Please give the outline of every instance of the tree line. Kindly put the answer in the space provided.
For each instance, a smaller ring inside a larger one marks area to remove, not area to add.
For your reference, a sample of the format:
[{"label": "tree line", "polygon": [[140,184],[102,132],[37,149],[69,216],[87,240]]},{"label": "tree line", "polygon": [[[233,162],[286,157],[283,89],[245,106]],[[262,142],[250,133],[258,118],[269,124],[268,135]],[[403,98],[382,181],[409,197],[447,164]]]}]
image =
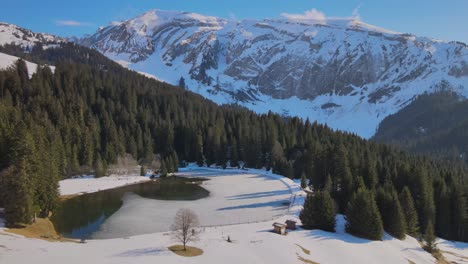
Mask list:
[{"label": "tree line", "polygon": [[[429,223],[433,223],[439,237],[467,241],[466,190],[466,169],[461,166],[452,166],[424,157],[411,155],[386,145],[373,143],[351,134],[332,130],[326,126],[297,118],[287,118],[271,113],[260,115],[235,105],[218,106],[212,102],[183,89],[148,78],[124,68],[92,50],[72,44],[65,44],[60,47],[44,49],[36,47],[26,54],[20,49],[9,46],[0,49],[13,55],[24,56],[33,61],[56,65],[55,72],[47,67],[39,67],[31,79],[24,61],[20,61],[12,68],[0,72],[0,206],[5,206],[8,224],[28,223],[35,212],[45,217],[57,204],[57,180],[87,170],[93,170],[97,176],[105,175],[108,164],[114,164],[119,156],[128,153],[144,165],[149,164],[156,154],[160,154],[164,172],[175,171],[181,162],[196,162],[200,165],[210,164],[238,166],[243,162],[244,166],[254,168],[266,168],[290,178],[300,178],[303,174],[317,191],[327,189],[336,204],[336,211],[344,213],[350,208],[348,203],[361,195],[387,208],[404,207],[396,197],[408,192],[413,200],[419,230],[424,230]],[[358,206],[356,210],[364,210]]]}]

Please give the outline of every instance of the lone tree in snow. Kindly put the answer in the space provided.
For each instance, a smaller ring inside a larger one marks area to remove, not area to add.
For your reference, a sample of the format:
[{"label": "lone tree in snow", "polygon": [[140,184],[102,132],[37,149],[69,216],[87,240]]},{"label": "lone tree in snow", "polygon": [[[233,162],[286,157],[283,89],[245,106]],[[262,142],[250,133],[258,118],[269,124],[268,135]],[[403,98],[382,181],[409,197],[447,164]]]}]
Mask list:
[{"label": "lone tree in snow", "polygon": [[173,236],[177,241],[183,243],[184,252],[186,249],[186,245],[187,243],[196,241],[198,238],[198,231],[196,230],[199,225],[198,217],[195,212],[191,210],[186,208],[181,208],[183,209],[179,209],[175,217],[174,222],[172,226]]},{"label": "lone tree in snow", "polygon": [[424,248],[427,252],[432,253],[433,253],[437,250],[436,243],[436,238],[434,232],[434,228],[432,223],[429,219],[425,232],[424,237],[423,236],[425,243]]}]

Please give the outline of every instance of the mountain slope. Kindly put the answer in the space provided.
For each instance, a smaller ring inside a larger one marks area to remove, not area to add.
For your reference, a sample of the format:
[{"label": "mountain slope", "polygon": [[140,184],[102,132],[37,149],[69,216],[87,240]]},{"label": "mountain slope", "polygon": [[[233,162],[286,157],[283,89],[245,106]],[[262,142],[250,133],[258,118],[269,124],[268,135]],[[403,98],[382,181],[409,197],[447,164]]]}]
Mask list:
[{"label": "mountain slope", "polygon": [[50,34],[33,32],[33,31],[8,23],[0,22],[0,45],[12,44],[26,48],[32,48],[35,44],[39,43],[45,46],[48,44],[55,44],[60,43],[66,41],[64,39]]},{"label": "mountain slope", "polygon": [[[0,70],[3,70],[11,67],[21,58],[5,54],[0,52]],[[37,68],[38,65],[34,63],[27,61],[26,62],[26,63],[28,70],[29,77],[32,77],[32,73],[33,74],[36,72]],[[53,65],[50,69],[54,69]]]},{"label": "mountain slope", "polygon": [[451,93],[436,93],[430,95],[426,94],[419,97],[416,100],[396,114],[389,116],[382,121],[376,134],[373,139],[379,142],[394,144],[413,152],[420,153],[429,153],[440,158],[452,160],[461,160],[468,163],[468,100],[461,98],[455,94]]},{"label": "mountain slope", "polygon": [[98,30],[95,34],[81,39],[79,43],[98,50],[110,58],[132,69],[151,74],[172,84],[179,84],[182,77],[187,88],[219,103],[238,103],[258,112],[274,111],[286,115],[295,115],[325,123],[335,128],[353,132],[365,137],[372,136],[381,120],[387,116],[396,112],[409,103],[412,98],[420,94],[445,89],[450,89],[464,96],[468,95],[468,49],[466,44],[453,42],[449,43],[390,31],[366,24],[359,20],[331,19],[321,21],[274,19],[233,21],[184,12],[152,10],[133,19],[113,23]]}]

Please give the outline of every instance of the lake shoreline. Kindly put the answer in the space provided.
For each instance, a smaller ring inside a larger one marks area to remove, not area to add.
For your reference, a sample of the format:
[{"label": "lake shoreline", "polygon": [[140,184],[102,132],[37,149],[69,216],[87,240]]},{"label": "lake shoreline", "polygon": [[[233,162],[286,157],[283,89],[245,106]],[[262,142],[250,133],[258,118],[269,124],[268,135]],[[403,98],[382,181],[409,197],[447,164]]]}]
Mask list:
[{"label": "lake shoreline", "polygon": [[[58,233],[65,237],[76,239],[101,239],[98,234],[105,233],[107,237],[112,231],[106,228],[105,223],[116,214],[120,214],[120,210],[124,210],[128,209],[128,203],[129,199],[133,200],[152,201],[157,200],[165,203],[173,201],[193,201],[205,198],[209,196],[210,192],[202,187],[202,182],[208,179],[196,178],[188,178],[181,175],[159,178],[146,181],[140,181],[123,185],[115,188],[102,190],[90,193],[82,193],[68,196],[60,202],[59,207],[55,210],[51,220],[53,222]],[[134,228],[131,225],[123,224],[126,230]],[[135,202],[130,206],[139,206],[140,202]],[[131,233],[124,236],[135,235]],[[146,210],[141,213],[144,214]]]},{"label": "lake shoreline", "polygon": [[102,177],[97,178],[93,177],[77,178],[66,179],[59,181],[59,187],[60,197],[64,197],[67,198],[68,196],[79,195],[87,193],[93,193],[105,190],[118,188],[124,186],[143,182],[152,180],[149,176],[141,176],[133,174],[128,175],[113,175]]}]

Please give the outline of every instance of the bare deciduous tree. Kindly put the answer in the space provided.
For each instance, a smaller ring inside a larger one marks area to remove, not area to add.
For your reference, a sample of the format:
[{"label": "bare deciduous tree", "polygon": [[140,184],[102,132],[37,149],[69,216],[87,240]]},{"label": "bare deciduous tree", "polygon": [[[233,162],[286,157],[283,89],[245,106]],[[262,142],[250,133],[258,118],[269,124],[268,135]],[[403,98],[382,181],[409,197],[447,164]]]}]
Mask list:
[{"label": "bare deciduous tree", "polygon": [[198,236],[198,230],[196,230],[199,225],[198,217],[195,212],[191,210],[186,208],[181,208],[183,209],[179,209],[175,217],[174,222],[172,226],[173,235],[174,239],[175,239],[183,244],[184,250],[186,250],[186,243],[196,241]]}]

